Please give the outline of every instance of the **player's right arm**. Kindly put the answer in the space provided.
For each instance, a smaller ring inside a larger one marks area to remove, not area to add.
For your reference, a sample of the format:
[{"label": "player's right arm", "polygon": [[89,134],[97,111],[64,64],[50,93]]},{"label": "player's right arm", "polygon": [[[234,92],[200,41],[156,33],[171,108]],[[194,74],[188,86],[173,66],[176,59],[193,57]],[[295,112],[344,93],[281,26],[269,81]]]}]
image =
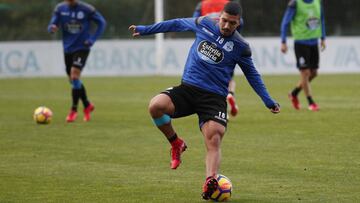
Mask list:
[{"label": "player's right arm", "polygon": [[142,25],[130,25],[129,30],[133,32],[133,36],[135,37],[145,35],[150,35],[160,33],[173,32],[177,32],[194,31],[196,28],[196,22],[197,18],[179,18],[181,19],[176,19],[165,21],[155,24],[146,26]]},{"label": "player's right arm", "polygon": [[287,10],[286,10],[282,20],[281,27],[281,43],[282,43],[281,47],[281,51],[284,53],[286,53],[288,49],[286,42],[287,36],[287,32],[290,24],[294,17],[296,13],[296,0],[290,0]]},{"label": "player's right arm", "polygon": [[60,15],[59,6],[56,6],[56,7],[53,12],[50,22],[48,26],[48,32],[52,34],[53,33],[57,32],[58,30],[60,18]]}]

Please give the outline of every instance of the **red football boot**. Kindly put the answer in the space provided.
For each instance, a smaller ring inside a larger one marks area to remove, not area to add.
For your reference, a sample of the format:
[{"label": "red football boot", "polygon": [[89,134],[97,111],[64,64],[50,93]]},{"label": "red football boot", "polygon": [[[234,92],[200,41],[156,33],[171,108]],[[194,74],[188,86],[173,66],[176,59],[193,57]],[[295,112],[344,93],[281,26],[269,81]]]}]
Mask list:
[{"label": "red football boot", "polygon": [[66,118],[66,120],[68,123],[73,122],[76,120],[77,116],[77,111],[73,110],[72,109]]},{"label": "red football boot", "polygon": [[231,115],[235,117],[237,115],[238,111],[238,107],[236,103],[235,97],[231,94],[228,94],[227,99],[228,102],[230,106],[230,111]]},{"label": "red football boot", "polygon": [[172,145],[171,152],[171,169],[177,169],[177,168],[181,163],[181,154],[185,151],[187,147],[185,142],[179,138],[178,138],[170,145]]},{"label": "red football boot", "polygon": [[291,101],[293,106],[296,110],[300,110],[300,104],[299,100],[297,96],[294,96],[290,93],[288,96],[290,100]]},{"label": "red football boot", "polygon": [[217,179],[213,176],[211,176],[207,178],[203,186],[203,189],[202,198],[206,200],[209,200],[212,194],[216,191],[218,187],[218,183]]},{"label": "red football boot", "polygon": [[319,106],[315,103],[311,104],[310,104],[308,108],[309,110],[315,112],[320,110]]},{"label": "red football boot", "polygon": [[91,112],[93,112],[95,108],[95,107],[91,102],[84,110],[84,119],[82,119],[86,122],[90,121],[91,117]]}]

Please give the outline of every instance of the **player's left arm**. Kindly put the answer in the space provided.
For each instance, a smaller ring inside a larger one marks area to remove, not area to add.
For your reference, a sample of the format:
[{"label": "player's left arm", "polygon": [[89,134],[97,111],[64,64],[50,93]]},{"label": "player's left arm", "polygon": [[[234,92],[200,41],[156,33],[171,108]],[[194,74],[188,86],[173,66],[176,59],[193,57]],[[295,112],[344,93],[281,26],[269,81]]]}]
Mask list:
[{"label": "player's left arm", "polygon": [[142,25],[132,25],[128,28],[133,32],[134,37],[145,35],[150,35],[159,33],[174,32],[178,32],[193,31],[196,29],[197,23],[197,19],[199,18],[178,18],[180,19],[176,19],[165,21],[151,25],[146,26]]},{"label": "player's left arm", "polygon": [[259,73],[256,69],[252,60],[250,47],[246,47],[241,54],[241,56],[238,62],[238,63],[242,70],[249,83],[254,90],[262,100],[266,106],[266,107],[270,109],[272,113],[279,113],[280,111],[280,105],[270,96],[264,83]]},{"label": "player's left arm", "polygon": [[321,49],[323,52],[326,48],[326,34],[325,19],[324,8],[323,1],[321,1],[321,23],[322,29],[321,44]]},{"label": "player's left arm", "polygon": [[93,11],[93,12],[90,17],[91,20],[96,23],[97,27],[96,31],[90,37],[86,42],[88,46],[92,46],[96,41],[104,32],[107,24],[105,19],[101,14],[101,13],[97,11]]}]

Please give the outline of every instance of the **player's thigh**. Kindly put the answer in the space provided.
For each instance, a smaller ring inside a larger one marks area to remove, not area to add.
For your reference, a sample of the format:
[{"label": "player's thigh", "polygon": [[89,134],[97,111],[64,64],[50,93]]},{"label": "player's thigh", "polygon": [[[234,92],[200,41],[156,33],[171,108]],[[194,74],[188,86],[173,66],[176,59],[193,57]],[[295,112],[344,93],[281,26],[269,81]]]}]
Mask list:
[{"label": "player's thigh", "polygon": [[90,52],[89,50],[79,50],[81,51],[77,51],[72,54],[72,58],[71,73],[71,77],[80,77],[81,72],[85,66]]},{"label": "player's thigh", "polygon": [[310,66],[312,70],[317,70],[319,67],[320,58],[319,49],[318,45],[316,45],[311,47],[310,60]]},{"label": "player's thigh", "polygon": [[175,110],[175,106],[169,96],[165,94],[159,94],[152,98],[149,104],[149,111],[151,115],[155,115],[158,113],[162,114],[165,113],[172,116]]},{"label": "player's thigh", "polygon": [[171,100],[174,106],[173,112],[170,115],[174,118],[178,118],[185,117],[191,115],[195,113],[192,102],[194,98],[193,92],[191,88],[183,84],[178,86],[169,88],[161,93],[162,94],[167,95]]},{"label": "player's thigh", "polygon": [[227,105],[226,98],[222,96],[208,93],[206,93],[197,99],[195,110],[198,115],[199,119],[199,125],[201,130],[206,123],[210,121],[213,121],[220,124],[221,125],[226,129],[227,123]]},{"label": "player's thigh", "polygon": [[71,73],[71,69],[73,64],[73,55],[69,53],[65,53],[64,55],[65,63],[66,73],[70,78]]}]

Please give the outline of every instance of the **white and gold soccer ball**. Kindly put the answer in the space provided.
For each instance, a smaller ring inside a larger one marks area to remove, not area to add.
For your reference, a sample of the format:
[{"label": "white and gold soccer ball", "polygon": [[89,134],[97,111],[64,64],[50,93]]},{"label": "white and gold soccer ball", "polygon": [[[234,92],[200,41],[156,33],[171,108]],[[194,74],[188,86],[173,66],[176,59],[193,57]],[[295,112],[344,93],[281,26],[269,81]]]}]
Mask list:
[{"label": "white and gold soccer ball", "polygon": [[39,124],[49,124],[51,122],[53,114],[51,110],[48,108],[44,106],[43,106],[36,108],[34,112],[33,117],[34,121]]},{"label": "white and gold soccer ball", "polygon": [[229,201],[231,197],[232,191],[232,184],[230,180],[230,179],[223,175],[219,174],[218,174],[216,178],[218,182],[218,187],[217,189],[210,197],[211,200],[217,202],[222,202]]}]

